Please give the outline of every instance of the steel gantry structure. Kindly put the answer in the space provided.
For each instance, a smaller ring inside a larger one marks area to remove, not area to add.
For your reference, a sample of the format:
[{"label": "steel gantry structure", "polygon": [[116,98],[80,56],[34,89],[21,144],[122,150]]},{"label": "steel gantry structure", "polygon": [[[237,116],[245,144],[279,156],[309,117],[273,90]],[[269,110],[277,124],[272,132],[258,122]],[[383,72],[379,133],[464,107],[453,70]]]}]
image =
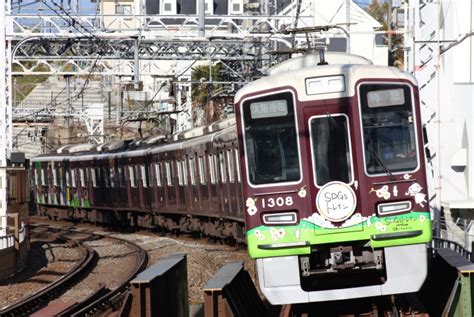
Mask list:
[{"label": "steel gantry structure", "polygon": [[[129,77],[137,87],[142,76],[171,76],[158,68],[156,62],[162,60],[220,62],[233,79],[227,83],[245,83],[259,75],[265,67],[270,67],[275,58],[267,52],[283,48],[291,48],[294,41],[291,34],[279,32],[293,25],[295,16],[301,19],[300,8],[290,16],[269,15],[268,4],[263,8],[264,14],[251,10],[241,15],[233,15],[205,17],[204,9],[199,10],[199,14],[171,16],[138,14],[108,15],[99,10],[100,1],[93,10],[81,10],[81,1],[73,0],[57,2],[53,0],[37,1],[19,1],[12,4],[12,0],[0,0],[0,55],[0,118],[0,217],[6,214],[6,166],[12,147],[12,106],[13,76],[38,75],[66,76],[71,75],[100,75]],[[15,113],[25,116],[40,115],[45,111],[52,115],[87,117],[87,113],[69,113],[49,107],[49,109],[15,109]],[[3,219],[0,235],[5,235],[6,223]],[[181,74],[170,71],[178,83]],[[203,9],[204,0],[200,0]]]}]

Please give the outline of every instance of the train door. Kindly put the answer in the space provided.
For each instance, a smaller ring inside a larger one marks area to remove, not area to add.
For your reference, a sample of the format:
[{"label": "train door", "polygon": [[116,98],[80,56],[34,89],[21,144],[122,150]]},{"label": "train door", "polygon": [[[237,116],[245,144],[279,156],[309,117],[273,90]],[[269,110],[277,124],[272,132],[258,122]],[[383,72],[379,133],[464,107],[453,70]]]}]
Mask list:
[{"label": "train door", "polygon": [[[304,122],[308,140],[307,144],[309,156],[308,156],[310,176],[310,184],[312,201],[313,219],[315,224],[315,234],[320,235],[335,233],[358,231],[363,231],[363,221],[360,195],[359,178],[355,156],[353,152],[355,136],[351,132],[352,114],[348,113],[349,105],[337,104],[326,104],[322,107],[310,107],[304,109]],[[339,230],[330,230],[335,228],[342,228]]]}]

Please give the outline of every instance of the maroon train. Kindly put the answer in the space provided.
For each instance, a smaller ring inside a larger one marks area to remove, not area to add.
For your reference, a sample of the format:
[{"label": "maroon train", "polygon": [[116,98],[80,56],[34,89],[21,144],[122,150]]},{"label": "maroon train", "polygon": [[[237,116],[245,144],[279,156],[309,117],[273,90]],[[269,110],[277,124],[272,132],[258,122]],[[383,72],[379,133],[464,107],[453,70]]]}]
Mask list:
[{"label": "maroon train", "polygon": [[53,152],[32,159],[36,202],[39,213],[57,219],[78,219],[101,223],[150,228],[156,227],[187,232],[198,232],[212,237],[225,238],[234,238],[240,241],[244,239],[244,224],[241,195],[242,191],[235,121],[233,117],[206,127],[197,128],[174,135],[171,139],[156,137],[130,142],[119,142],[95,146],[85,145],[65,146]]}]

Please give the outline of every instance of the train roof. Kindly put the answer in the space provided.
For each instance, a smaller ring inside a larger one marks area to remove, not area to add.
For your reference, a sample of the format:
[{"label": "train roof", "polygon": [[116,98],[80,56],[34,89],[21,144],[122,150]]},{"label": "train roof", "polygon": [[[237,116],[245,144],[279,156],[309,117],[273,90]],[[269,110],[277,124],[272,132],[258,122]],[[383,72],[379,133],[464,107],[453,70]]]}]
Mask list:
[{"label": "train roof", "polygon": [[[235,97],[235,103],[239,102],[247,95],[254,93],[282,89],[292,87],[299,92],[298,97],[300,101],[341,98],[346,97],[351,97],[355,95],[355,85],[358,81],[366,79],[379,79],[377,80],[391,79],[406,80],[417,86],[416,79],[410,74],[393,67],[357,64],[336,64],[332,65],[306,66],[302,68],[279,72],[273,75],[267,76],[248,84],[238,91]],[[337,76],[343,74],[345,85],[344,91],[339,92],[312,94],[307,94],[306,83],[307,79],[322,77]]]}]

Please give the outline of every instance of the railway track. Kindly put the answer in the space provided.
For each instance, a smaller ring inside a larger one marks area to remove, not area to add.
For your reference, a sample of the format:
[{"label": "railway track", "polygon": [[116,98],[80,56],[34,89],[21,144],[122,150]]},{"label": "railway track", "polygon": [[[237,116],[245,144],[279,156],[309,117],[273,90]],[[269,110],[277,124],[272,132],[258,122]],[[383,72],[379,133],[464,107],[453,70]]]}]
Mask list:
[{"label": "railway track", "polygon": [[[82,258],[69,272],[58,280],[50,284],[39,292],[27,297],[16,303],[7,307],[0,311],[0,316],[28,316],[35,312],[40,315],[47,312],[49,313],[54,312],[54,316],[82,316],[87,315],[92,316],[108,312],[113,310],[120,306],[122,300],[127,291],[128,282],[137,274],[145,268],[148,260],[146,251],[136,244],[116,237],[111,237],[82,230],[75,230],[67,228],[53,227],[49,226],[45,231],[52,232],[60,239],[67,241],[72,244],[76,244],[84,249]],[[126,278],[122,280],[118,286],[114,287],[109,287],[103,284],[91,294],[78,302],[66,303],[56,303],[52,301],[63,296],[65,292],[79,284],[81,278],[86,279],[87,272],[91,272],[95,269],[100,258],[98,252],[89,244],[102,239],[110,240],[112,245],[118,245],[119,244],[126,245],[129,250],[128,254],[136,258],[135,264]],[[45,230],[43,226],[32,226],[33,231],[37,228],[44,233]]]},{"label": "railway track", "polygon": [[65,290],[73,285],[85,273],[90,270],[94,263],[94,261],[97,256],[96,252],[91,247],[84,243],[72,239],[64,238],[57,238],[62,239],[68,243],[77,245],[80,249],[82,254],[81,260],[64,276],[47,286],[38,292],[31,295],[14,304],[7,307],[0,311],[0,316],[27,316],[43,307],[52,299],[57,297]]}]

